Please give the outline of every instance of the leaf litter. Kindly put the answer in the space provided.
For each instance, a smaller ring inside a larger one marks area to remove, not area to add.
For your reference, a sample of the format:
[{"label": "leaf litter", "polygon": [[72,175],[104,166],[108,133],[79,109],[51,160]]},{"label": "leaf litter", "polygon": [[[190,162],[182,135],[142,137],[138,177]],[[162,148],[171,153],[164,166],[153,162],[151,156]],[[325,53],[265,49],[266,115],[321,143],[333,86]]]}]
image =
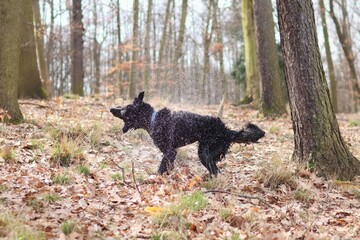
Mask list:
[{"label": "leaf litter", "polygon": [[[139,130],[121,134],[122,122],[108,113],[108,107],[115,104],[113,99],[92,98],[67,99],[60,97],[46,102],[31,100],[22,103],[21,108],[27,119],[24,123],[17,125],[0,124],[0,151],[6,151],[6,155],[0,155],[0,208],[3,214],[9,214],[31,229],[44,233],[45,239],[143,239],[353,239],[360,238],[360,178],[352,182],[326,181],[290,161],[293,147],[293,136],[290,118],[286,116],[275,120],[262,118],[258,111],[226,105],[223,121],[233,129],[239,129],[248,121],[256,123],[268,133],[258,144],[232,146],[224,161],[220,162],[221,174],[215,179],[206,179],[206,170],[198,160],[196,143],[179,149],[175,169],[170,175],[159,176],[155,174],[162,156],[146,132]],[[352,120],[359,120],[359,115],[339,114],[338,119],[343,136],[355,156],[360,159],[360,127],[349,125]],[[64,138],[78,142],[82,157],[71,161],[69,168],[54,164],[52,151]],[[189,105],[171,105],[171,109],[181,109],[208,115],[216,115],[217,106],[196,107]],[[74,230],[67,236],[60,230],[63,222],[74,222]],[[77,170],[81,164],[89,168],[88,174],[82,174]],[[1,233],[11,238],[15,234],[1,229]],[[247,198],[242,195],[256,197],[260,199]],[[67,181],[55,181],[56,177]],[[275,171],[278,167],[283,171]]]}]

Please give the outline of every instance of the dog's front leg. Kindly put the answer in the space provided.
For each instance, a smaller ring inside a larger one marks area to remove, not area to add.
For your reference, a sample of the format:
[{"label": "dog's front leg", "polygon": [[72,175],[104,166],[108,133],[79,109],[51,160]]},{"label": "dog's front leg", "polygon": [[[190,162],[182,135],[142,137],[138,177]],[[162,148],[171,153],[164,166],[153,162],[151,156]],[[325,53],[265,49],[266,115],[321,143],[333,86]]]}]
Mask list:
[{"label": "dog's front leg", "polygon": [[170,149],[165,152],[162,160],[158,170],[158,174],[162,175],[163,174],[166,172],[169,173],[174,167],[174,163],[176,156],[176,149]]}]

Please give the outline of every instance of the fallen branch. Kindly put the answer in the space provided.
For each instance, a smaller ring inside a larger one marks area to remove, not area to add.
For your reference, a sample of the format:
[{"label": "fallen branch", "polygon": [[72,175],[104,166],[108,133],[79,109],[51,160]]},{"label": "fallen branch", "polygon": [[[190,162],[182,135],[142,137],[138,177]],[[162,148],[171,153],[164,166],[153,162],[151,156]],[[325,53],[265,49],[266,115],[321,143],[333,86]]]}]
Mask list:
[{"label": "fallen branch", "polygon": [[51,106],[43,104],[44,103],[40,103],[25,101],[19,101],[19,104],[22,105],[32,105],[37,106],[43,108],[51,108]]},{"label": "fallen branch", "polygon": [[137,188],[133,186],[125,181],[125,172],[124,168],[123,168],[116,163],[113,159],[110,159],[110,161],[112,161],[114,165],[120,169],[122,173],[122,176],[123,184],[132,188]]},{"label": "fallen branch", "polygon": [[269,207],[273,207],[263,199],[259,197],[255,196],[246,195],[242,194],[238,194],[227,191],[221,190],[208,190],[203,192],[204,193],[222,193],[231,195],[236,196],[242,198],[255,199],[260,200],[258,201]]},{"label": "fallen branch", "polygon": [[132,162],[132,176],[134,184],[136,189],[140,195],[141,199],[142,197],[142,195],[140,191],[137,183],[135,177],[134,166],[134,162]]}]

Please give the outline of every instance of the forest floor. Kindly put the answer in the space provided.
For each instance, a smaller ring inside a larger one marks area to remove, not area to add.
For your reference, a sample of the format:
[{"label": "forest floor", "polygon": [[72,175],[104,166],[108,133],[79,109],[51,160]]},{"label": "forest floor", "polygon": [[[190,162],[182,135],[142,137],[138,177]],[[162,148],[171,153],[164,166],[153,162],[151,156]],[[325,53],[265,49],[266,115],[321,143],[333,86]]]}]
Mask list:
[{"label": "forest floor", "polygon": [[[34,100],[22,100],[20,107],[27,121],[18,125],[0,124],[0,238],[17,239],[234,239],[360,239],[360,178],[350,183],[334,179],[326,181],[291,161],[293,146],[292,124],[288,115],[279,119],[265,119],[256,110],[226,105],[223,120],[231,129],[239,129],[247,121],[255,123],[266,131],[266,136],[257,144],[248,145],[234,144],[224,160],[220,164],[221,173],[216,179],[206,179],[207,172],[198,159],[196,143],[179,149],[175,169],[170,175],[160,176],[155,174],[162,156],[146,132],[138,130],[122,134],[122,121],[112,116],[107,109],[115,103],[124,104],[121,100],[114,100],[102,98],[61,98],[46,101]],[[360,160],[360,115],[340,114],[338,118],[342,134],[354,155]],[[215,115],[217,106],[200,106],[166,104],[151,100],[156,109],[166,105],[173,110],[186,110],[206,115]]]}]

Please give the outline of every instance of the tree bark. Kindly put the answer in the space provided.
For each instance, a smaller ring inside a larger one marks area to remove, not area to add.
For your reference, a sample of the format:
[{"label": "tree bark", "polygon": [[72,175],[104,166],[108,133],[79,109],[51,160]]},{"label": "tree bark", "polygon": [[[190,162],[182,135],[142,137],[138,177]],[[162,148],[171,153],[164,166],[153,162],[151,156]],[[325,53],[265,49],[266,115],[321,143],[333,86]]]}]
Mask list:
[{"label": "tree bark", "polygon": [[357,112],[358,108],[358,102],[360,98],[360,88],[357,75],[355,64],[355,57],[354,53],[352,49],[352,41],[349,30],[350,26],[346,5],[346,0],[341,0],[340,4],[343,17],[342,23],[341,25],[339,21],[334,12],[333,4],[333,0],[329,0],[330,8],[330,15],[335,25],[336,31],[348,64],[350,71],[350,75],[352,84],[353,96],[354,111]]},{"label": "tree bark", "polygon": [[271,1],[254,0],[254,11],[256,30],[257,57],[259,69],[261,85],[261,109],[264,116],[279,116],[286,113],[286,107],[285,98],[282,91],[280,70],[278,58],[277,48],[275,40],[275,35]]},{"label": "tree bark", "polygon": [[243,31],[245,50],[246,74],[246,97],[254,100],[257,105],[260,99],[260,82],[259,77],[257,72],[256,49],[255,29],[254,20],[253,4],[253,0],[242,0],[242,17]]},{"label": "tree bark", "polygon": [[336,117],[331,104],[330,95],[326,82],[318,46],[316,32],[313,7],[311,0],[277,0],[280,34],[284,58],[287,87],[289,95],[294,134],[295,148],[293,155],[293,159],[303,163],[307,162],[310,167],[314,167],[318,174],[328,179],[335,177],[344,180],[350,180],[360,173],[360,162],[350,152],[342,138],[340,132]]},{"label": "tree bark", "polygon": [[139,7],[139,0],[134,0],[133,7],[133,22],[132,43],[132,47],[130,71],[130,75],[129,94],[129,98],[131,98],[135,97],[136,85],[136,68],[138,41],[138,31]]},{"label": "tree bark", "polygon": [[322,25],[324,37],[325,48],[326,52],[326,56],[328,68],[330,83],[330,89],[332,104],[335,112],[338,112],[337,95],[337,83],[335,77],[335,73],[332,58],[330,45],[329,41],[329,37],[326,19],[324,2],[323,0],[319,0],[319,7]]},{"label": "tree bark", "polygon": [[18,89],[19,97],[24,98],[39,98],[43,99],[47,98],[46,92],[41,82],[39,70],[37,62],[36,50],[34,28],[33,20],[34,17],[32,4],[32,0],[24,0],[21,7],[22,11],[22,22],[21,43],[20,47],[21,51],[20,58],[20,79]]},{"label": "tree bark", "polygon": [[20,78],[20,53],[21,33],[22,29],[21,28],[22,24],[20,20],[22,13],[22,5],[21,1],[15,0],[9,0],[1,2],[0,6],[0,32],[3,34],[0,38],[0,109],[4,109],[9,115],[11,119],[9,120],[16,122],[23,120],[23,117],[18,104],[18,85]]},{"label": "tree bark", "polygon": [[72,81],[71,88],[72,93],[80,96],[84,96],[84,91],[83,87],[84,83],[83,55],[84,42],[83,41],[84,30],[82,20],[83,17],[81,0],[72,0],[72,11],[71,34],[71,58],[72,62],[71,77]]},{"label": "tree bark", "polygon": [[92,91],[96,94],[99,94],[100,92],[100,49],[100,45],[97,39],[97,4],[98,4],[96,0],[93,0],[93,5],[94,9],[93,14],[94,34],[93,39],[93,54],[94,72],[95,80],[93,86],[91,87],[95,89]]}]

